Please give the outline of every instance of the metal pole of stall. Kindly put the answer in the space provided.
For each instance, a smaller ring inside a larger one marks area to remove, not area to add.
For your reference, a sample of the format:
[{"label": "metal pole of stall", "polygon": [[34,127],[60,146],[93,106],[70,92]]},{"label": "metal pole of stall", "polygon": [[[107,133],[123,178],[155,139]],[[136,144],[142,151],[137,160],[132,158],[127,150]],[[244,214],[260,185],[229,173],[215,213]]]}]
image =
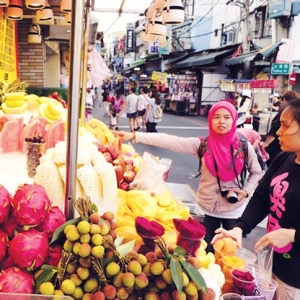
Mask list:
[{"label": "metal pole of stall", "polygon": [[82,55],[83,59],[83,63],[82,82],[82,89],[81,104],[82,102],[80,115],[81,119],[81,125],[84,125],[85,121],[85,108],[86,92],[87,72],[88,49],[89,32],[90,14],[90,1],[86,1],[85,18],[85,24],[84,41],[82,51],[83,51]]},{"label": "metal pole of stall", "polygon": [[74,210],[72,201],[76,196],[76,187],[77,165],[78,141],[79,123],[80,101],[80,89],[81,81],[82,59],[83,29],[84,11],[84,0],[72,0],[72,10],[70,54],[70,70],[69,79],[68,102],[68,117],[67,140],[66,163],[66,179],[65,202],[65,213],[67,220],[72,219]]}]

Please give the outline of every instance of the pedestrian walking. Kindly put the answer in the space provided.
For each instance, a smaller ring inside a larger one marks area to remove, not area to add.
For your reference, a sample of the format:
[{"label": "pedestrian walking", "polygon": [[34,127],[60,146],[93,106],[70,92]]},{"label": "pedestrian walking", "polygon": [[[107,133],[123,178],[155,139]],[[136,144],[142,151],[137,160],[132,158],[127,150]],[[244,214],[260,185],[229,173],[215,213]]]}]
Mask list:
[{"label": "pedestrian walking", "polygon": [[157,91],[153,89],[149,91],[149,97],[146,114],[145,118],[146,128],[146,132],[157,132],[157,131],[156,127],[159,122],[161,122],[161,116],[156,116],[155,113],[156,110],[159,106],[161,109],[161,100],[159,96],[158,95]]},{"label": "pedestrian walking", "polygon": [[127,117],[129,120],[129,124],[131,132],[137,131],[138,130],[137,125],[137,120],[136,122],[137,114],[138,97],[136,94],[136,89],[132,87],[129,91],[129,95],[127,96],[125,100],[125,104],[122,110],[119,114],[120,116],[123,112],[123,110],[127,109]]}]

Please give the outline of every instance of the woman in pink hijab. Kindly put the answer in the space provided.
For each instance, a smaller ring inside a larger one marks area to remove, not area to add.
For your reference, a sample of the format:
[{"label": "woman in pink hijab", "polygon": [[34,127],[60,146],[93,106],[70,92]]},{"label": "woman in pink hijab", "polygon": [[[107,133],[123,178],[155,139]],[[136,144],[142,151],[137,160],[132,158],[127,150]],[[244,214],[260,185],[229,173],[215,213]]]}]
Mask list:
[{"label": "woman in pink hijab", "polygon": [[[225,101],[221,101],[211,107],[208,117],[209,133],[207,141],[207,147],[201,159],[201,173],[198,190],[197,191],[198,203],[205,215],[204,224],[206,228],[206,234],[205,239],[208,244],[207,251],[214,251],[210,243],[215,234],[215,230],[221,226],[226,229],[232,229],[237,218],[241,216],[246,205],[246,200],[254,191],[262,174],[261,168],[259,164],[254,149],[248,141],[248,170],[249,174],[247,179],[243,184],[241,181],[241,173],[244,165],[243,156],[240,150],[240,144],[236,129],[237,113],[235,107],[231,104]],[[115,133],[125,140],[129,140],[168,149],[174,151],[195,155],[199,160],[198,152],[201,142],[203,142],[205,137],[181,137],[160,133],[145,133],[137,132],[133,133],[121,131]]]}]

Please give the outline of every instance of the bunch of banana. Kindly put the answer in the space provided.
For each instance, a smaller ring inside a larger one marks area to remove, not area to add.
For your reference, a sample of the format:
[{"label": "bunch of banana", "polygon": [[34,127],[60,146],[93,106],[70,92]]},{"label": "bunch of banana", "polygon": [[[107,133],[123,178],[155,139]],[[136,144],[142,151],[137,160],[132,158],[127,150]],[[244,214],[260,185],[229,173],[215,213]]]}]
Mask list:
[{"label": "bunch of banana", "polygon": [[[43,103],[41,103],[38,109],[39,115],[45,118],[47,123],[50,124],[54,123],[55,122],[60,119],[64,111],[63,105],[58,101],[52,98],[47,97],[43,97]],[[44,101],[45,98],[47,98],[47,101]]]},{"label": "bunch of banana", "polygon": [[135,190],[125,191],[118,188],[118,194],[120,201],[119,209],[117,213],[117,231],[119,235],[129,239],[128,234],[134,239],[136,238],[135,223],[136,216],[141,216],[159,223],[165,228],[166,233],[171,232],[174,230],[173,218],[174,218],[187,220],[190,216],[189,209],[188,207],[179,208],[179,206],[171,194],[169,190],[167,190],[160,194],[154,195],[150,194],[150,192],[145,190]]},{"label": "bunch of banana", "polygon": [[115,137],[111,130],[106,126],[106,124],[99,120],[93,118],[93,119],[85,123],[85,129],[93,135],[102,145],[113,144],[115,140]]}]

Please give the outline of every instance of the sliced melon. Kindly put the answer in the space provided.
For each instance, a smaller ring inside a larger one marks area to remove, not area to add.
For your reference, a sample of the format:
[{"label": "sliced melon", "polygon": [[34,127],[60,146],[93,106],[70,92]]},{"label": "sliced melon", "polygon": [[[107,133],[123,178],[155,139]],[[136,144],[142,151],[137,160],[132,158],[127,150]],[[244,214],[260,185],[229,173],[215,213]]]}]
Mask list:
[{"label": "sliced melon", "polygon": [[7,106],[8,107],[12,108],[19,107],[23,106],[25,104],[25,100],[24,99],[18,100],[10,100],[6,99],[5,102],[5,103]]},{"label": "sliced melon", "polygon": [[25,102],[23,106],[17,107],[9,107],[5,104],[7,103],[2,103],[1,107],[3,111],[7,114],[22,114],[26,111],[27,107],[27,105]]},{"label": "sliced melon", "polygon": [[55,116],[60,117],[64,109],[62,104],[58,101],[54,99],[49,99],[48,103],[47,108],[50,113]]},{"label": "sliced melon", "polygon": [[5,100],[20,100],[24,99],[24,98],[26,94],[25,92],[13,92],[11,93],[6,93],[5,96]]}]

